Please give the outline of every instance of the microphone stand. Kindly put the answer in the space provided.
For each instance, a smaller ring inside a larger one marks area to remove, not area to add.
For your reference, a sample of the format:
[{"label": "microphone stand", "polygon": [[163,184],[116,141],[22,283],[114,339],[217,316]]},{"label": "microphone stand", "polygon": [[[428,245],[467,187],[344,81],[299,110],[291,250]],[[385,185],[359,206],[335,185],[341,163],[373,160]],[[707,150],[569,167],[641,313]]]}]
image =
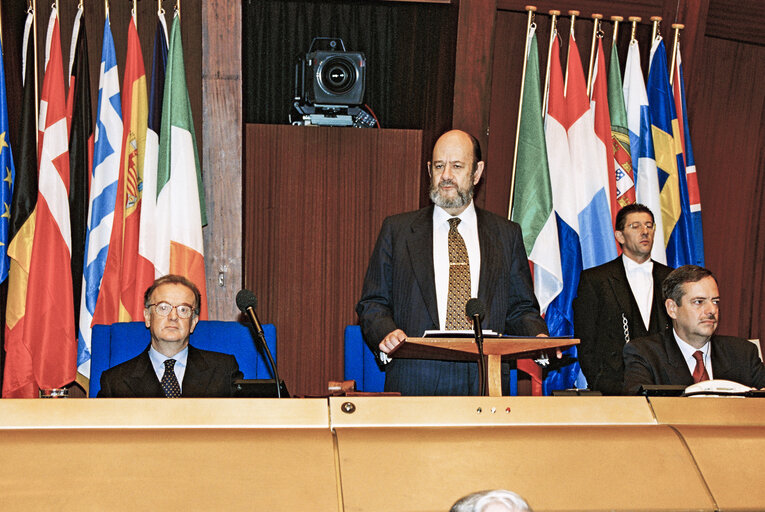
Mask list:
[{"label": "microphone stand", "polygon": [[267,344],[264,333],[260,323],[257,318],[254,310],[251,306],[246,308],[246,313],[249,318],[258,338],[261,342],[266,354],[271,367],[272,373],[274,375],[277,394],[277,398],[281,398],[281,382],[279,378],[278,371],[270,350]]},{"label": "microphone stand", "polygon": [[479,392],[480,396],[487,396],[486,367],[486,361],[483,348],[483,340],[480,317],[479,314],[475,314],[472,318],[473,319],[474,335],[479,355]]}]

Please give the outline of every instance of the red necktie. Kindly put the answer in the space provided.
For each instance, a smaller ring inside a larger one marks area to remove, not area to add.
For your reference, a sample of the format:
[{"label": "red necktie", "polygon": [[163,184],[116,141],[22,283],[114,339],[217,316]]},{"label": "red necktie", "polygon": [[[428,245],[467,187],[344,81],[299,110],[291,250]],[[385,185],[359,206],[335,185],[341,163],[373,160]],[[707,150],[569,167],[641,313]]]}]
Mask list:
[{"label": "red necktie", "polygon": [[703,351],[697,351],[692,355],[696,361],[696,366],[693,373],[693,377],[694,383],[705,381],[710,379],[706,369],[704,365],[703,358]]}]

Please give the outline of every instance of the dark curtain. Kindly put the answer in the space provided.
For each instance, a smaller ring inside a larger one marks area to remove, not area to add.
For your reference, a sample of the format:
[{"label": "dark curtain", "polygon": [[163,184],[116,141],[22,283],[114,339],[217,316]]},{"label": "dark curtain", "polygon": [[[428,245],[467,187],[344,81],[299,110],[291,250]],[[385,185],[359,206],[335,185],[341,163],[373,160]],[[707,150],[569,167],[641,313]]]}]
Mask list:
[{"label": "dark curtain", "polygon": [[362,51],[367,58],[367,73],[365,102],[374,110],[383,128],[433,129],[438,130],[448,128],[452,103],[457,12],[456,7],[449,5],[384,2],[346,1],[299,1],[247,0],[243,5],[243,106],[245,123],[286,124],[292,101],[294,82],[294,66],[297,56],[307,52],[314,36],[341,37],[348,51]]}]

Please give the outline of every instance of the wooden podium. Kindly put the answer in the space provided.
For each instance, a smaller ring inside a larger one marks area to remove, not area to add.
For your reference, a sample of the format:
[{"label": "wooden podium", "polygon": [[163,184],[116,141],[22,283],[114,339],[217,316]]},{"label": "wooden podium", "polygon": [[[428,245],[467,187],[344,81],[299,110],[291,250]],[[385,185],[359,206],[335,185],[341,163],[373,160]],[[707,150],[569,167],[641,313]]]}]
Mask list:
[{"label": "wooden podium", "polygon": [[[487,360],[487,369],[489,396],[502,396],[501,375],[501,362],[522,358],[536,359],[556,349],[565,349],[578,344],[580,340],[569,338],[541,338],[533,337],[513,338],[504,337],[500,338],[484,338],[483,344],[484,354]],[[449,361],[477,361],[478,348],[473,338],[408,338],[392,350],[390,356],[408,359],[425,359]]]}]

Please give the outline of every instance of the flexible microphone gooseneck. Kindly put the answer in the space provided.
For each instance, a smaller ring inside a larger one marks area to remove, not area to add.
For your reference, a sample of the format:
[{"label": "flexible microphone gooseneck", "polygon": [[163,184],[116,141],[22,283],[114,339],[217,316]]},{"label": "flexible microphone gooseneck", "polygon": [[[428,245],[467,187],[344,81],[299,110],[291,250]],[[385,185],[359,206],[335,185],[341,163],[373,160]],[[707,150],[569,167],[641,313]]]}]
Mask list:
[{"label": "flexible microphone gooseneck", "polygon": [[277,397],[281,399],[281,382],[279,378],[277,367],[267,344],[262,326],[258,319],[255,309],[257,306],[257,299],[253,292],[246,289],[242,289],[237,293],[236,302],[238,309],[249,318],[257,335],[261,342],[270,364],[275,380],[277,392]]},{"label": "flexible microphone gooseneck", "polygon": [[479,368],[480,396],[487,396],[487,386],[486,361],[484,356],[482,331],[481,326],[481,321],[485,315],[486,309],[482,301],[476,298],[472,298],[467,301],[465,308],[466,315],[472,319],[475,339],[478,348],[479,356]]}]

